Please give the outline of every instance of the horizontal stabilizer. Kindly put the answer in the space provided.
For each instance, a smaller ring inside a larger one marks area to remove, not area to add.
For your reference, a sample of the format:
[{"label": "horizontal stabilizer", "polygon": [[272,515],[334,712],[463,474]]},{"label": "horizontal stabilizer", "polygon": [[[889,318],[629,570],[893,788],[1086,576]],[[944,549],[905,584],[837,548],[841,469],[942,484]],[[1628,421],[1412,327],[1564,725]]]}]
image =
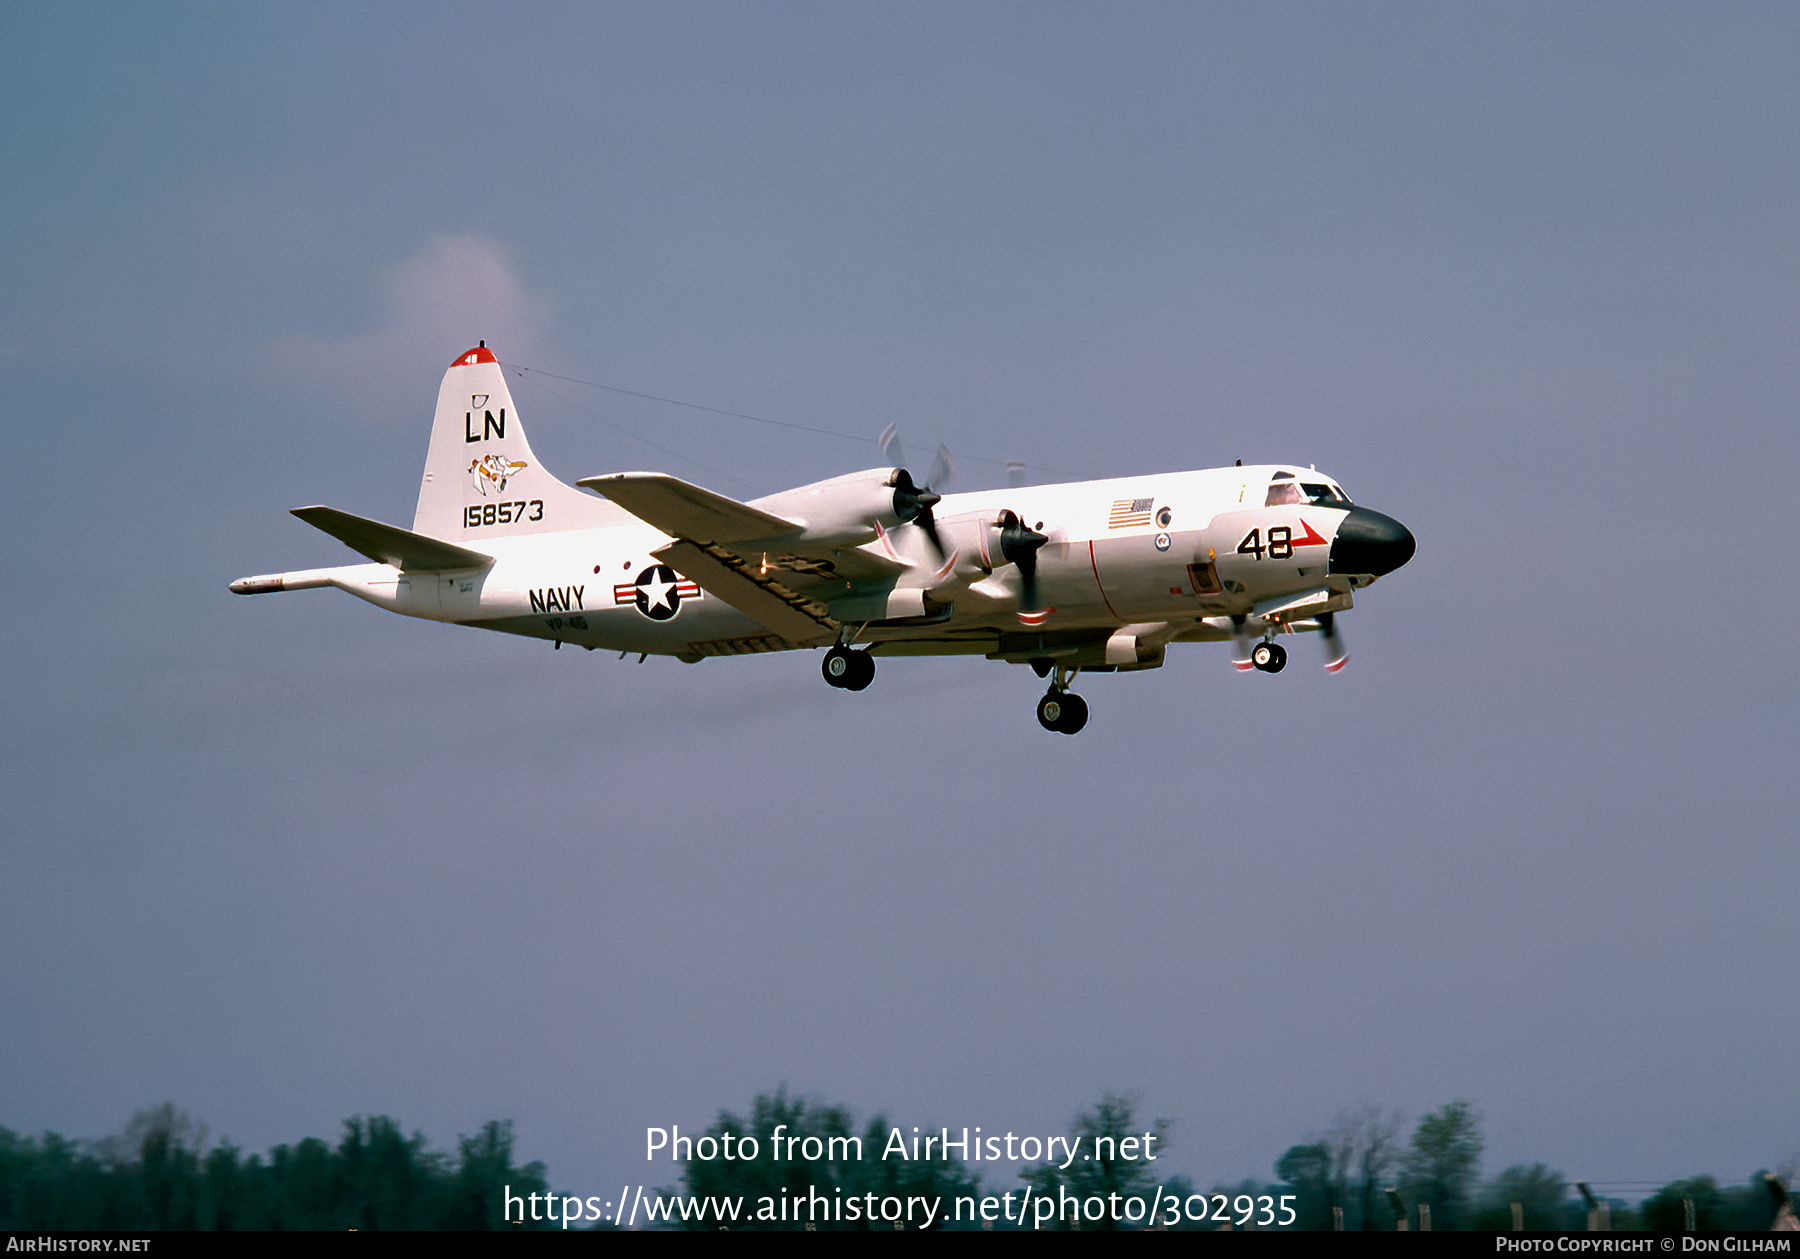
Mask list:
[{"label": "horizontal stabilizer", "polygon": [[710,543],[723,544],[787,537],[801,533],[804,526],[664,474],[633,472],[597,476],[579,480],[576,484],[606,497],[669,536]]},{"label": "horizontal stabilizer", "polygon": [[360,517],[325,506],[310,506],[292,510],[292,514],[339,540],[369,559],[407,571],[424,571],[481,568],[494,563],[491,556],[380,522]]}]

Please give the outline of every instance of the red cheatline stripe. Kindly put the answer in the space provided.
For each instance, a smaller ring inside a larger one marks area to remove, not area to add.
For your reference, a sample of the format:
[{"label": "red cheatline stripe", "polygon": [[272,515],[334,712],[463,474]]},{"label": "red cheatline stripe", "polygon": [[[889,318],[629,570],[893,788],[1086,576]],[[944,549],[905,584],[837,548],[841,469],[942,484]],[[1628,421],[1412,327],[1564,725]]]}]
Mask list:
[{"label": "red cheatline stripe", "polygon": [[1101,595],[1103,601],[1115,619],[1124,620],[1112,606],[1099,576],[1095,556],[1093,543],[1090,539],[1089,545],[1090,555],[1090,568],[1094,575],[1097,589]]}]

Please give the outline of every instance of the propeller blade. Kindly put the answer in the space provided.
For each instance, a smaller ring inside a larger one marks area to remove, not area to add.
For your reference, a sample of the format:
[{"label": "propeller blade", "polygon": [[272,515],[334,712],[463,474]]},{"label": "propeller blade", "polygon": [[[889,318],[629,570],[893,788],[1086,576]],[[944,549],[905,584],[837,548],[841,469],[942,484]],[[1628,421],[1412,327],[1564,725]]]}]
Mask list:
[{"label": "propeller blade", "polygon": [[1016,563],[1021,575],[1021,611],[1029,613],[1038,610],[1039,606],[1036,575],[1036,556],[1034,551],[1024,556]]},{"label": "propeller blade", "polygon": [[1037,582],[1037,552],[1049,541],[1045,535],[1026,526],[1012,510],[1004,510],[999,518],[1000,536],[1000,551],[1004,559],[1014,564],[1019,570],[1021,579],[1021,612],[1033,612],[1039,609]]},{"label": "propeller blade", "polygon": [[950,453],[945,445],[940,443],[935,454],[927,480],[927,485],[941,493],[947,492],[955,478],[956,472]]},{"label": "propeller blade", "polygon": [[1008,485],[1014,488],[1018,488],[1026,485],[1027,475],[1027,466],[1023,460],[1007,460],[1006,465],[1006,474]]},{"label": "propeller blade", "polygon": [[913,522],[923,530],[940,561],[947,560],[948,554],[938,531],[934,516],[928,506],[920,512]]},{"label": "propeller blade", "polygon": [[916,523],[922,528],[941,562],[947,556],[931,510],[942,497],[928,486],[922,488],[915,485],[908,471],[901,467],[894,478],[894,495],[893,502],[895,515],[903,523]]},{"label": "propeller blade", "polygon": [[1234,628],[1234,667],[1240,671],[1250,671],[1253,667],[1251,656],[1254,645],[1254,634],[1249,629],[1246,616],[1237,615],[1232,617]]},{"label": "propeller blade", "polygon": [[882,453],[883,460],[890,466],[902,468],[905,464],[904,452],[898,434],[897,423],[891,423],[882,430],[878,440],[878,444]]},{"label": "propeller blade", "polygon": [[1316,619],[1320,623],[1326,658],[1325,668],[1327,672],[1335,673],[1342,669],[1348,660],[1348,654],[1335,625],[1335,613],[1321,613]]},{"label": "propeller blade", "polygon": [[[953,459],[946,445],[940,443],[936,451],[928,474],[924,483],[926,487],[945,493],[957,474]],[[906,467],[906,461],[904,448],[900,438],[897,423],[890,423],[881,432],[877,440],[884,461],[892,467]]]}]

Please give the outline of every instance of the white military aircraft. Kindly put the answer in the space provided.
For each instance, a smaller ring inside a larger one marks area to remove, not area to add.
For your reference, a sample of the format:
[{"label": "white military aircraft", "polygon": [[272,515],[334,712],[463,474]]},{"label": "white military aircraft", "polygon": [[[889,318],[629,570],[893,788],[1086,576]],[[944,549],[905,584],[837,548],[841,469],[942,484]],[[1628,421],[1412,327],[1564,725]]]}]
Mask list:
[{"label": "white military aircraft", "polygon": [[1353,605],[1353,593],[1409,561],[1416,541],[1399,521],[1352,503],[1335,480],[1300,466],[1255,465],[940,496],[895,466],[853,473],[744,503],[659,473],[614,473],[578,481],[594,498],[554,478],[538,463],[526,438],[499,362],[484,343],[457,358],[443,379],[412,530],[317,505],[292,512],[370,559],[370,563],[242,578],[229,587],[240,595],[333,586],[393,612],[570,644],[698,662],[708,657],[824,647],[823,675],[832,687],[862,691],[875,675],[875,656],[968,654],[1028,665],[1051,682],[1037,709],[1044,728],[1073,735],[1087,723],[1087,703],[1068,689],[1077,673],[1156,669],[1171,642],[1233,641],[1239,669],[1279,673],[1287,661],[1280,634],[1318,631],[1332,672],[1346,660],[1333,618]]}]

